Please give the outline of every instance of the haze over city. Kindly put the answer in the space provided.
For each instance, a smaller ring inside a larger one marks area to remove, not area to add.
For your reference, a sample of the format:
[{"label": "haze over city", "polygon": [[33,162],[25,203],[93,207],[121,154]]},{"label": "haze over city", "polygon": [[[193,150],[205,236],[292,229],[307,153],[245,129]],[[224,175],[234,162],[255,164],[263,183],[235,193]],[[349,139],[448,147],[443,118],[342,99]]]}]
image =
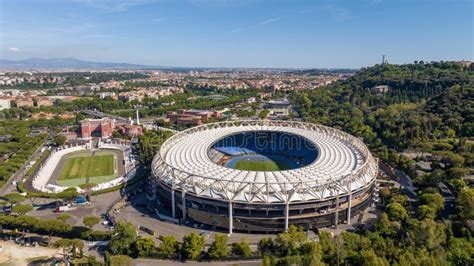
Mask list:
[{"label": "haze over city", "polygon": [[383,54],[387,55],[387,60],[392,63],[408,63],[418,60],[430,61],[445,60],[472,60],[473,52],[472,34],[473,30],[472,1],[424,0],[419,1],[369,0],[345,1],[325,0],[321,1],[285,0],[274,1],[264,0],[128,0],[74,0],[70,1],[48,0],[43,1],[25,0],[19,1],[7,0],[0,4],[0,59],[51,58],[74,58],[91,61],[108,62],[121,62],[153,65],[191,67],[250,67],[307,68],[357,68],[379,63]]}]

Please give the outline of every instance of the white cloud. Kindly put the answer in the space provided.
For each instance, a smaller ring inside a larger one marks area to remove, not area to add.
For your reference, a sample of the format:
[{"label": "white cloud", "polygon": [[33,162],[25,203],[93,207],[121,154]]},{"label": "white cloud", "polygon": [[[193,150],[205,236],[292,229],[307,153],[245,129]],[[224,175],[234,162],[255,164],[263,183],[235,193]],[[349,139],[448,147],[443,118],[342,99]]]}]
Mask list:
[{"label": "white cloud", "polygon": [[245,30],[245,28],[237,28],[239,29],[235,29],[231,31],[231,33],[235,33],[240,32]]},{"label": "white cloud", "polygon": [[283,18],[279,17],[274,18],[268,19],[267,20],[259,22],[260,25],[262,25],[275,22],[280,20]]},{"label": "white cloud", "polygon": [[15,47],[12,47],[8,48],[8,51],[11,52],[19,52],[20,50],[20,49]]}]

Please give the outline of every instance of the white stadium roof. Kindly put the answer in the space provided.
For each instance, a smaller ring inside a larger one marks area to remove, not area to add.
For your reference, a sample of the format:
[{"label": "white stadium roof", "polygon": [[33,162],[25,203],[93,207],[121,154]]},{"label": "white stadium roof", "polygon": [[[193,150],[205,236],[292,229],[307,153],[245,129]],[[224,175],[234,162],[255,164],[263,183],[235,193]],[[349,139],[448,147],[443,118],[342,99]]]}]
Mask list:
[{"label": "white stadium roof", "polygon": [[[153,161],[153,172],[158,179],[174,189],[182,190],[200,196],[214,199],[248,203],[285,203],[301,201],[322,200],[351,192],[367,186],[376,178],[377,164],[364,144],[358,139],[346,133],[335,129],[313,124],[299,122],[277,121],[236,121],[208,124],[183,131],[173,136],[165,142]],[[234,169],[219,165],[210,159],[208,153],[213,144],[217,141],[227,136],[251,131],[269,131],[286,132],[304,137],[317,146],[319,154],[315,161],[303,167],[290,170],[278,171],[245,171]]]}]

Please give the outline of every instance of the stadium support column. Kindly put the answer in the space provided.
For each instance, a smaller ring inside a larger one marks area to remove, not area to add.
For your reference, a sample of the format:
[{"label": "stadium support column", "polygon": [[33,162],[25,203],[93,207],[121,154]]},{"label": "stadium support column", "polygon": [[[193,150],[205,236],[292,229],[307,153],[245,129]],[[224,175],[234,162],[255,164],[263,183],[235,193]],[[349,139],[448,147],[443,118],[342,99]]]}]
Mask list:
[{"label": "stadium support column", "polygon": [[348,192],[350,193],[348,197],[348,202],[347,217],[347,224],[350,225],[351,223],[351,206],[352,196],[352,192]]},{"label": "stadium support column", "polygon": [[176,207],[175,204],[176,206],[175,199],[175,189],[173,188],[171,189],[171,193],[172,209],[172,217],[175,218],[176,218],[176,210],[175,212]]},{"label": "stadium support column", "polygon": [[289,223],[289,200],[287,200],[285,207],[285,231],[288,231]]},{"label": "stadium support column", "polygon": [[338,218],[339,212],[338,214],[339,210],[339,192],[338,190],[336,197],[335,215],[335,227],[337,228],[338,224],[339,216]]},{"label": "stadium support column", "polygon": [[186,204],[185,193],[184,188],[181,195],[182,195],[182,217],[183,223],[186,219]]},{"label": "stadium support column", "polygon": [[229,215],[228,213],[229,219],[229,234],[230,236],[233,232],[233,212],[232,201],[229,201]]}]

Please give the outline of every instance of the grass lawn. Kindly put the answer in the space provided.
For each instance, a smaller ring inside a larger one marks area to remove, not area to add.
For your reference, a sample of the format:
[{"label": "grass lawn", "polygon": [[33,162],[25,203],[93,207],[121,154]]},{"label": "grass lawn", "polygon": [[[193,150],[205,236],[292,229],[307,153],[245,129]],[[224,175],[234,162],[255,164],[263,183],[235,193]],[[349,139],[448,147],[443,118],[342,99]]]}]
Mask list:
[{"label": "grass lawn", "polygon": [[81,179],[86,178],[109,176],[114,176],[114,170],[115,166],[114,159],[115,161],[114,155],[110,154],[101,154],[103,155],[89,156],[75,156],[67,159],[63,168],[57,180]]},{"label": "grass lawn", "polygon": [[279,165],[273,161],[267,160],[269,161],[262,161],[244,160],[240,160],[242,161],[238,161],[235,165],[235,169],[241,170],[252,171],[277,171],[281,170]]}]

